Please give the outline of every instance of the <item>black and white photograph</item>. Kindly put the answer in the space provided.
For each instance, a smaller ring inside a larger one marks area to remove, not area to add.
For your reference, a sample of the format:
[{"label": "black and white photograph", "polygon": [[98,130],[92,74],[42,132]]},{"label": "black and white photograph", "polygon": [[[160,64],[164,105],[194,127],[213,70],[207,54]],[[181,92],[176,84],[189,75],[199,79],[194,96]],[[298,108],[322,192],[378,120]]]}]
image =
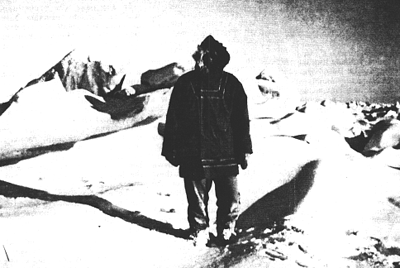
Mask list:
[{"label": "black and white photograph", "polygon": [[305,268],[400,268],[400,2],[396,0],[209,0],[0,0],[0,268],[88,268],[97,267],[190,268]]}]

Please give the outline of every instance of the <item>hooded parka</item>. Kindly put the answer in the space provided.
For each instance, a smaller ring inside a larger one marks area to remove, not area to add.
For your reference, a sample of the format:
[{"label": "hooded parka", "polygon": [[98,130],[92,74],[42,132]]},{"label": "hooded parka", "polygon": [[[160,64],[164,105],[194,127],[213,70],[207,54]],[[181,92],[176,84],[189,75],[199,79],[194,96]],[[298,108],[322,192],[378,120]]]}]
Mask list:
[{"label": "hooded parka", "polygon": [[249,131],[249,120],[247,102],[247,97],[242,85],[235,76],[227,72],[222,72],[218,75],[206,78],[197,71],[190,71],[179,78],[173,89],[167,114],[162,153],[171,164],[180,166],[180,177],[201,178],[213,174],[229,176],[238,174],[238,165],[244,159],[245,155],[252,153],[252,146]]}]

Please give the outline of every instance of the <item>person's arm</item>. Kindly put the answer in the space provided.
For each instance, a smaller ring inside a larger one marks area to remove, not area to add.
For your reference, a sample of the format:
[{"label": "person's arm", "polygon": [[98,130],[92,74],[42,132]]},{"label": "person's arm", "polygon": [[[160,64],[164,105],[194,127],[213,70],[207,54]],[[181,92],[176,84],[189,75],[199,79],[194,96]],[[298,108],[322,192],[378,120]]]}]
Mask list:
[{"label": "person's arm", "polygon": [[169,105],[167,113],[165,126],[164,133],[164,137],[161,155],[163,155],[169,163],[170,162],[173,166],[178,166],[179,164],[177,157],[177,144],[178,146],[177,139],[178,124],[179,102],[179,93],[181,89],[181,84],[179,80],[178,80],[175,85],[171,94]]},{"label": "person's arm", "polygon": [[243,88],[242,84],[238,80],[237,90],[234,101],[234,107],[232,120],[234,135],[235,150],[237,159],[243,170],[247,168],[247,162],[249,155],[253,153],[252,147],[252,143],[250,135],[250,126],[248,108],[247,100],[247,96]]}]

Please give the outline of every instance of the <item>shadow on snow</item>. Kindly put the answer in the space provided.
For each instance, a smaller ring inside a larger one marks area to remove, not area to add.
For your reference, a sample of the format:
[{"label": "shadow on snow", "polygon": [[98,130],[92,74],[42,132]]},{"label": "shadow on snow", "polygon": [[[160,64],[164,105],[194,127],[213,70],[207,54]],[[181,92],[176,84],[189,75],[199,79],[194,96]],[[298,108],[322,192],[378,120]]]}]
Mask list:
[{"label": "shadow on snow", "polygon": [[[112,131],[93,135],[82,140],[75,141],[55,144],[52,145],[33,148],[24,149],[17,152],[14,152],[14,156],[3,159],[0,159],[0,167],[16,164],[23,160],[25,160],[39,156],[45,154],[53,152],[66,151],[72,148],[77,142],[89,140],[106,136],[126,129],[122,129],[120,130]],[[151,116],[141,121],[137,122],[128,128],[138,127],[146,125],[152,123],[160,117],[155,116]]]},{"label": "shadow on snow", "polygon": [[299,205],[305,197],[313,184],[315,175],[315,171],[318,166],[319,162],[318,160],[313,160],[304,165],[294,177],[292,180],[287,183],[268,193],[254,203],[241,214],[237,223],[237,227],[241,229],[247,229],[253,227],[266,228],[275,222],[289,215],[294,213]]},{"label": "shadow on snow", "polygon": [[[251,255],[257,249],[257,241],[261,241],[285,229],[284,222],[285,217],[294,213],[302,202],[314,184],[315,172],[319,164],[319,160],[313,160],[304,165],[294,177],[292,180],[270,192],[255,202],[247,209],[241,213],[237,223],[237,228],[242,230],[238,234],[238,242],[228,246],[228,250],[212,251],[203,256],[200,266],[195,267],[230,267],[241,262],[247,258],[258,258]],[[266,265],[265,257],[260,257],[264,259],[263,263]],[[267,227],[269,231],[265,233]]]},{"label": "shadow on snow", "polygon": [[102,198],[94,195],[79,195],[75,196],[61,195],[57,195],[51,194],[45,191],[32,189],[27,187],[20,186],[6,182],[0,180],[0,195],[11,198],[25,197],[54,202],[55,201],[63,201],[73,203],[88,205],[98,209],[109,216],[116,217],[126,221],[148,229],[153,230],[180,238],[188,238],[185,230],[173,228],[171,224],[158,221],[147,217],[136,211],[130,211],[117,206]]}]

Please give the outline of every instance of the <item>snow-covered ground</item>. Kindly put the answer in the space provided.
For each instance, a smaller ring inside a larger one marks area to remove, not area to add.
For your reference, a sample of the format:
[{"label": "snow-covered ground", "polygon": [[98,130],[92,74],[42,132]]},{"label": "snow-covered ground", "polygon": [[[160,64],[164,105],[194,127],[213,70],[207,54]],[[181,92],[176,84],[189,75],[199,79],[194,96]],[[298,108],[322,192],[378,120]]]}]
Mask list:
[{"label": "snow-covered ground", "polygon": [[[301,103],[291,98],[293,91],[307,94],[307,100],[331,97],[357,99],[363,98],[373,77],[363,76],[351,69],[358,66],[361,73],[381,70],[389,57],[371,57],[367,65],[356,60],[369,49],[369,45],[345,35],[329,35],[315,20],[311,25],[292,20],[279,0],[260,7],[260,1],[95,1],[39,1],[8,0],[0,4],[2,41],[0,45],[0,103],[5,101],[29,81],[40,76],[72,49],[88,52],[92,58],[108,62],[127,75],[126,85],[139,83],[141,73],[177,61],[188,69],[192,66],[191,53],[206,35],[212,34],[228,48],[233,58],[227,68],[243,82],[249,99],[254,150],[248,169],[240,173],[242,213],[237,226],[242,229],[239,242],[227,248],[197,248],[184,238],[183,230],[188,227],[186,220],[186,201],[182,179],[178,177],[177,169],[169,165],[160,155],[162,138],[157,132],[158,124],[163,122],[169,91],[158,91],[147,96],[145,110],[136,117],[113,121],[109,115],[94,110],[84,96],[102,99],[82,90],[65,93],[58,79],[33,86],[22,92],[19,99],[0,118],[0,267],[312,267],[396,267],[400,253],[399,170],[387,166],[398,166],[399,150],[389,148],[374,158],[367,158],[352,150],[342,137],[354,120],[342,103],[330,109],[308,101],[305,114],[294,110]],[[263,104],[254,77],[266,67],[285,76],[294,88],[282,88],[283,101],[272,100]],[[351,59],[353,65],[343,66],[330,59]],[[215,196],[210,197],[210,216],[215,214]],[[283,227],[272,220],[289,215]],[[86,137],[116,131],[111,134],[90,139]],[[298,135],[306,135],[305,141],[291,138]],[[25,150],[44,146],[43,151]],[[344,91],[336,97],[333,89]],[[23,155],[36,157],[20,160]],[[63,146],[47,148],[61,142]],[[131,127],[144,120],[144,125]]]},{"label": "snow-covered ground", "polygon": [[[4,163],[0,169],[1,185],[1,242],[4,254],[0,254],[2,263],[6,267],[105,267],[109,266],[128,267],[222,267],[226,266],[249,267],[253,264],[274,265],[280,263],[285,267],[297,267],[299,262],[313,268],[326,263],[334,267],[345,267],[356,264],[347,258],[359,253],[356,249],[375,245],[370,237],[378,238],[387,246],[397,250],[400,242],[400,211],[392,200],[397,200],[400,181],[399,171],[372,159],[368,159],[351,149],[341,136],[330,127],[344,121],[325,116],[327,108],[316,104],[295,121],[303,124],[293,124],[290,117],[284,118],[271,116],[267,109],[261,118],[250,121],[254,150],[248,169],[240,172],[240,185],[243,211],[237,226],[242,230],[240,242],[226,249],[193,247],[192,243],[184,239],[184,231],[188,226],[186,220],[186,202],[182,179],[178,177],[177,169],[169,165],[160,155],[162,138],[158,133],[158,124],[163,122],[163,117],[151,123],[123,130],[104,136],[76,142],[67,148],[10,164]],[[33,109],[38,113],[53,109],[53,114],[63,115],[64,130],[56,133],[63,138],[66,130],[72,133],[87,129],[94,130],[114,126],[108,115],[95,111],[85,99],[81,91],[65,93],[57,92],[61,96],[60,103],[70,104],[80,112],[79,120],[87,119],[84,127],[69,119],[76,117],[63,106],[45,102]],[[286,229],[286,234],[276,233],[284,238],[274,240],[274,235],[260,236],[258,230],[273,229],[273,221],[288,215],[288,223],[305,232],[292,234],[294,229]],[[38,128],[36,138],[46,141],[46,133],[54,131],[51,124],[46,123],[49,117],[44,116],[31,126]],[[4,113],[4,118],[23,115],[15,112],[30,107],[21,96],[21,101]],[[307,253],[288,251],[285,239],[306,248]],[[289,136],[313,133],[306,143]],[[210,199],[210,216],[215,217],[215,196]],[[264,248],[275,254],[283,254],[285,261],[273,257],[264,252]],[[9,129],[19,126],[21,120],[8,120]],[[389,256],[380,253],[393,264],[396,252]],[[41,84],[45,87],[57,86],[56,81]],[[15,132],[29,138],[30,132]],[[36,101],[40,94],[34,94],[30,96]],[[287,107],[287,112],[293,112],[295,107]],[[265,244],[265,238],[275,242]],[[5,141],[13,137],[1,136]],[[14,149],[8,143],[8,151]],[[278,123],[270,125],[275,118]]]}]

